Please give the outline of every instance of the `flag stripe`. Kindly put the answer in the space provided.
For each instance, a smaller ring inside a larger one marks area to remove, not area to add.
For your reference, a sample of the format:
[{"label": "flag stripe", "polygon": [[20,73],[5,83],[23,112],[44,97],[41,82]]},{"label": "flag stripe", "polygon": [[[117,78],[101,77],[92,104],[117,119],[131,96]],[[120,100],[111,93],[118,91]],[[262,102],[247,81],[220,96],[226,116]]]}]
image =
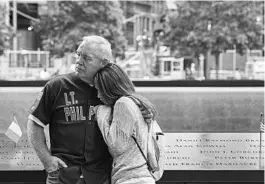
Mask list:
[{"label": "flag stripe", "polygon": [[22,136],[22,132],[18,124],[17,124],[13,122],[12,122],[8,129],[12,130],[14,132],[20,136]]},{"label": "flag stripe", "polygon": [[22,135],[22,131],[15,116],[14,116],[13,120],[8,128],[5,133],[5,135],[11,139],[13,141],[17,143],[21,137]]},{"label": "flag stripe", "polygon": [[11,139],[13,141],[17,143],[19,140],[21,136],[20,136],[10,129],[7,129],[6,133],[5,131],[5,135]]}]

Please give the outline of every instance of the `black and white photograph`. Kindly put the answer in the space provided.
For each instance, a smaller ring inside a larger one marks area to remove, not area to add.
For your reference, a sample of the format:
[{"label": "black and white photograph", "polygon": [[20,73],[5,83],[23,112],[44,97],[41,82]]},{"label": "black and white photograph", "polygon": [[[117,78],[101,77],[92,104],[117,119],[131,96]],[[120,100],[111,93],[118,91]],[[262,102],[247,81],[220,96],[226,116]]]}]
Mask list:
[{"label": "black and white photograph", "polygon": [[265,147],[264,122],[265,39],[264,0],[258,0],[132,0],[0,0],[0,184],[264,184]]}]

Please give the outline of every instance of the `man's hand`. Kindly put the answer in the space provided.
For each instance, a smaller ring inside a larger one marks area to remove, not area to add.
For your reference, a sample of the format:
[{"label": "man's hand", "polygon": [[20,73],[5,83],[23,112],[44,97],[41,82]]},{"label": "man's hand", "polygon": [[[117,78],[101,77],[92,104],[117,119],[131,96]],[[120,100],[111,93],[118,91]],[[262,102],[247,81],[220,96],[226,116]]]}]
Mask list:
[{"label": "man's hand", "polygon": [[147,122],[151,122],[153,119],[154,118],[152,113],[150,109],[147,109],[140,104],[138,104],[140,110],[142,114],[145,121]]},{"label": "man's hand", "polygon": [[60,168],[65,168],[67,167],[66,163],[59,158],[54,156],[51,156],[49,159],[49,165],[45,168],[48,174],[49,173],[53,172],[59,169]]}]

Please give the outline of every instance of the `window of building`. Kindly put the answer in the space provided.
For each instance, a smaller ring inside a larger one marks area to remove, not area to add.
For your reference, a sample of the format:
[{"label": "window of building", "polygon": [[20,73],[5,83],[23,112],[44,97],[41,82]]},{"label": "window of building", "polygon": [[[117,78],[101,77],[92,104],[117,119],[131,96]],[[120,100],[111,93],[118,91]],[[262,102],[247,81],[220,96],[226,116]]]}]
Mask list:
[{"label": "window of building", "polygon": [[171,61],[165,61],[164,64],[164,70],[167,74],[167,72],[171,72]]}]

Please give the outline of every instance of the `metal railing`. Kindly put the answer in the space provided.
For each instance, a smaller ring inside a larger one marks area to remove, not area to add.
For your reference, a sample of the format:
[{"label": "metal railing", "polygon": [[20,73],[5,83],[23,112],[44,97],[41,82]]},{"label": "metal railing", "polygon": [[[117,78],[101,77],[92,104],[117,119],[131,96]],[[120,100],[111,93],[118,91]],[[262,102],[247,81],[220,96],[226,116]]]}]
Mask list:
[{"label": "metal railing", "polygon": [[38,51],[22,50],[15,51],[11,50],[6,50],[2,56],[0,56],[0,79],[9,80],[23,80],[32,78],[33,79],[38,79],[38,75],[39,76],[41,71],[51,67],[52,63],[50,61],[50,55],[48,51],[44,51],[36,50]]}]

